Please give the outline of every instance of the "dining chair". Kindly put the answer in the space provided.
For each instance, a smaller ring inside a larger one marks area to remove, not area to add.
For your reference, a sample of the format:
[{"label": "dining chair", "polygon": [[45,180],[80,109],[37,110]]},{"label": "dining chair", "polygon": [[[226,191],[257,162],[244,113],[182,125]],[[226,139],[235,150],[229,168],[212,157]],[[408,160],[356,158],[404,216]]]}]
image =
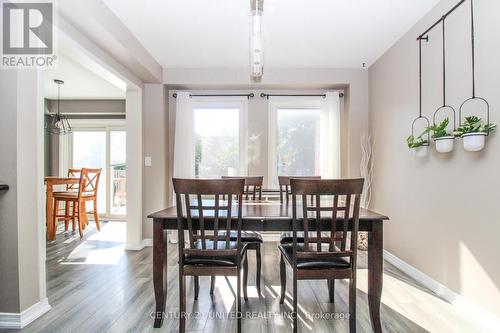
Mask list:
[{"label": "dining chair", "polygon": [[[73,205],[73,211],[72,216],[73,222],[76,218],[78,221],[79,232],[81,239],[83,236],[83,229],[87,223],[87,214],[93,214],[97,229],[100,230],[99,218],[97,208],[97,198],[100,174],[101,174],[101,169],[82,168],[80,172],[80,179],[78,183],[78,191],[55,192],[53,196],[54,200],[54,221],[56,222],[58,218],[66,216],[64,215],[58,215],[59,202],[63,202],[67,205]],[[93,201],[93,211],[86,212],[85,206],[87,201]]]},{"label": "dining chair", "polygon": [[[214,180],[192,179],[179,179],[173,178],[173,184],[176,200],[178,227],[179,267],[179,293],[180,300],[179,332],[185,332],[186,295],[185,284],[185,276],[193,276],[195,285],[195,301],[198,297],[200,276],[237,276],[236,299],[237,329],[241,332],[241,301],[240,297],[241,283],[241,270],[247,271],[248,265],[246,256],[247,244],[241,241],[242,209],[242,198],[244,190],[244,179],[228,179]],[[187,223],[188,239],[188,247],[184,242],[184,223]],[[236,241],[231,241],[230,237],[231,231],[235,231],[237,236]],[[243,278],[243,292],[246,300],[246,282]],[[224,236],[219,235],[219,229],[224,230]],[[233,208],[237,209],[237,216],[233,215]],[[207,229],[213,230],[213,234],[206,233]],[[227,195],[227,201],[221,199],[223,195]],[[236,202],[232,201],[236,196]]]},{"label": "dining chair", "polygon": [[[261,295],[261,245],[263,241],[262,235],[258,232],[254,231],[246,230],[241,232],[241,242],[248,243],[247,250],[254,250],[256,255],[256,285],[258,294]],[[245,179],[245,186],[244,190],[245,200],[257,200],[255,199],[261,200],[262,196],[263,176],[246,176],[238,177],[222,176],[222,179]],[[212,295],[215,285],[215,278],[212,276],[211,285],[211,291]],[[237,236],[234,231],[230,236],[231,241],[235,241]],[[244,274],[248,274],[247,270]]]},{"label": "dining chair", "polygon": [[[359,220],[360,200],[364,179],[320,180],[290,179],[292,199],[293,239],[292,244],[280,244],[279,249],[281,254],[280,263],[281,292],[280,303],[284,303],[286,291],[286,262],[293,270],[293,330],[297,333],[297,280],[327,279],[330,302],[334,302],[335,279],[349,279],[349,326],[350,332],[356,332],[356,282],[357,236]],[[297,233],[299,229],[303,232],[303,243],[299,243],[297,239]],[[328,214],[331,219],[328,226],[321,220],[325,218],[322,213]],[[316,200],[314,206],[308,203],[307,196],[314,196]],[[351,228],[350,245],[346,247],[349,224]],[[297,196],[301,196],[301,202],[297,201]],[[322,201],[326,197],[330,200]],[[327,237],[323,231],[327,231]]]},{"label": "dining chair", "polygon": [[[278,176],[280,195],[280,201],[281,205],[285,201],[288,207],[289,202],[290,190],[290,179],[302,179],[317,180],[321,179],[321,176]],[[292,232],[286,231],[288,232],[280,232],[280,244],[288,243],[292,243]],[[303,237],[301,233],[298,233],[298,242],[303,244]],[[315,200],[312,196],[310,200]],[[285,196],[285,200],[284,199]]]},{"label": "dining chair", "polygon": [[[69,225],[69,221],[72,220],[72,229],[74,232],[76,227],[75,218],[75,208],[70,201],[65,203],[63,208],[64,210],[64,215],[65,231],[68,231]],[[53,192],[53,196],[61,193],[72,192],[77,192],[78,190],[79,183],[68,183],[66,187],[65,191],[57,191]],[[67,174],[67,178],[80,178],[81,169],[75,168],[69,168]],[[57,224],[57,221],[53,222]],[[58,215],[60,214],[55,214]]]}]

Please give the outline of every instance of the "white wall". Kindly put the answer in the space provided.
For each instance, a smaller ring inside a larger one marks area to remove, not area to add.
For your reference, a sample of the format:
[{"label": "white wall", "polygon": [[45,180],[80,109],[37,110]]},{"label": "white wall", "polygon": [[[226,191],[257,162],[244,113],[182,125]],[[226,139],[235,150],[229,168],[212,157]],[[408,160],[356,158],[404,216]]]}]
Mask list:
[{"label": "white wall", "polygon": [[[456,140],[456,151],[449,155],[441,155],[434,152],[426,159],[420,160],[410,155],[405,143],[412,121],[418,115],[418,69],[416,37],[455,4],[457,0],[443,0],[369,69],[370,107],[370,122],[372,130],[376,136],[375,155],[375,177],[372,209],[378,210],[391,217],[385,228],[385,248],[389,251],[451,289],[500,316],[500,266],[498,262],[500,225],[498,221],[500,214],[499,196],[500,180],[498,173],[500,162],[500,139],[497,133],[491,136],[484,151],[477,153],[465,152],[461,146],[461,140]],[[477,93],[489,101],[492,109],[491,118],[493,122],[499,123],[500,96],[497,91],[500,84],[500,45],[498,41],[500,2],[496,0],[476,0],[476,41]],[[458,108],[461,102],[471,96],[469,21],[468,2],[447,19],[448,103]],[[424,114],[429,117],[441,103],[441,32],[439,27],[429,35],[431,41],[423,46]]]}]

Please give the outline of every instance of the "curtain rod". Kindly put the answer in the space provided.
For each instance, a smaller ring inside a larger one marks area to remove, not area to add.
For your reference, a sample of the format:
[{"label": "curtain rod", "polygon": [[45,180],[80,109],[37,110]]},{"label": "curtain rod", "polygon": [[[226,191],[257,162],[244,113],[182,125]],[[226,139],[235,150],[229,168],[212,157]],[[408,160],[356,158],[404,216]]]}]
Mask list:
[{"label": "curtain rod", "polygon": [[[254,93],[251,93],[247,94],[190,94],[190,97],[246,97],[249,99],[254,97],[255,96]],[[173,93],[172,97],[177,98],[177,93]]]},{"label": "curtain rod", "polygon": [[[261,93],[260,96],[261,98],[265,98],[269,99],[269,97],[319,97],[326,98],[326,94],[269,94]],[[340,92],[339,95],[339,97],[344,97],[344,93]]]},{"label": "curtain rod", "polygon": [[449,15],[453,12],[467,0],[462,0],[459,2],[432,25],[430,27],[417,37],[417,40],[419,40],[423,39],[427,41],[428,39],[425,35],[429,32],[435,27],[439,24]]}]

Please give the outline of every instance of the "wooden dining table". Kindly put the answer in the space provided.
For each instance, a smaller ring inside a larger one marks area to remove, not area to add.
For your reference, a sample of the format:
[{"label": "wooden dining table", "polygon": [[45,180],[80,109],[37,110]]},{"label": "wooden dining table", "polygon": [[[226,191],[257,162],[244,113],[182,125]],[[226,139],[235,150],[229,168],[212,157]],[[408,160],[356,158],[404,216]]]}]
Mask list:
[{"label": "wooden dining table", "polygon": [[[46,187],[46,240],[54,240],[56,232],[56,222],[53,217],[54,207],[54,202],[53,198],[54,186],[59,185],[66,185],[77,184],[81,179],[77,177],[67,177],[49,176],[45,176],[44,180]],[[82,208],[85,209],[85,207]]]},{"label": "wooden dining table", "polygon": [[[383,261],[383,221],[390,219],[386,216],[366,209],[360,209],[359,232],[364,231],[368,233],[368,299],[371,324],[374,332],[381,332],[380,309],[382,289]],[[148,218],[153,218],[153,281],[156,307],[154,327],[162,327],[166,302],[167,280],[167,248],[168,242],[166,230],[178,230],[176,206],[173,206],[149,215]],[[242,230],[263,231],[293,231],[292,214],[291,204],[269,201],[249,201],[243,203],[242,216]],[[205,230],[213,229],[213,218],[208,210],[204,215]],[[325,228],[331,224],[331,217],[321,217],[322,230],[329,230]],[[196,215],[192,215],[194,228],[199,228]],[[302,218],[299,213],[298,217],[299,231]],[[337,221],[338,227],[342,224],[340,216]],[[183,218],[185,224],[184,228],[187,228],[187,221]],[[233,221],[236,226],[236,215]],[[303,210],[298,209],[298,213]]]}]

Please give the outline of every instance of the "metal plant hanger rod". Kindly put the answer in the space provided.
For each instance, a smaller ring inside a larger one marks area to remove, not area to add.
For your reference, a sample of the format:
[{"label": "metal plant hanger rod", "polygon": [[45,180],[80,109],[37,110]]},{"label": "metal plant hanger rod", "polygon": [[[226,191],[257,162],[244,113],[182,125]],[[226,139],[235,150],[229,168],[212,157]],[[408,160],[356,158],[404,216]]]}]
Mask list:
[{"label": "metal plant hanger rod", "polygon": [[445,22],[446,16],[443,16],[441,20],[442,26],[442,94],[443,102],[442,106],[437,109],[434,113],[433,118],[433,124],[436,125],[436,115],[440,110],[448,109],[452,111],[453,115],[453,130],[457,129],[456,128],[456,113],[455,109],[451,106],[446,104],[446,41]]}]

